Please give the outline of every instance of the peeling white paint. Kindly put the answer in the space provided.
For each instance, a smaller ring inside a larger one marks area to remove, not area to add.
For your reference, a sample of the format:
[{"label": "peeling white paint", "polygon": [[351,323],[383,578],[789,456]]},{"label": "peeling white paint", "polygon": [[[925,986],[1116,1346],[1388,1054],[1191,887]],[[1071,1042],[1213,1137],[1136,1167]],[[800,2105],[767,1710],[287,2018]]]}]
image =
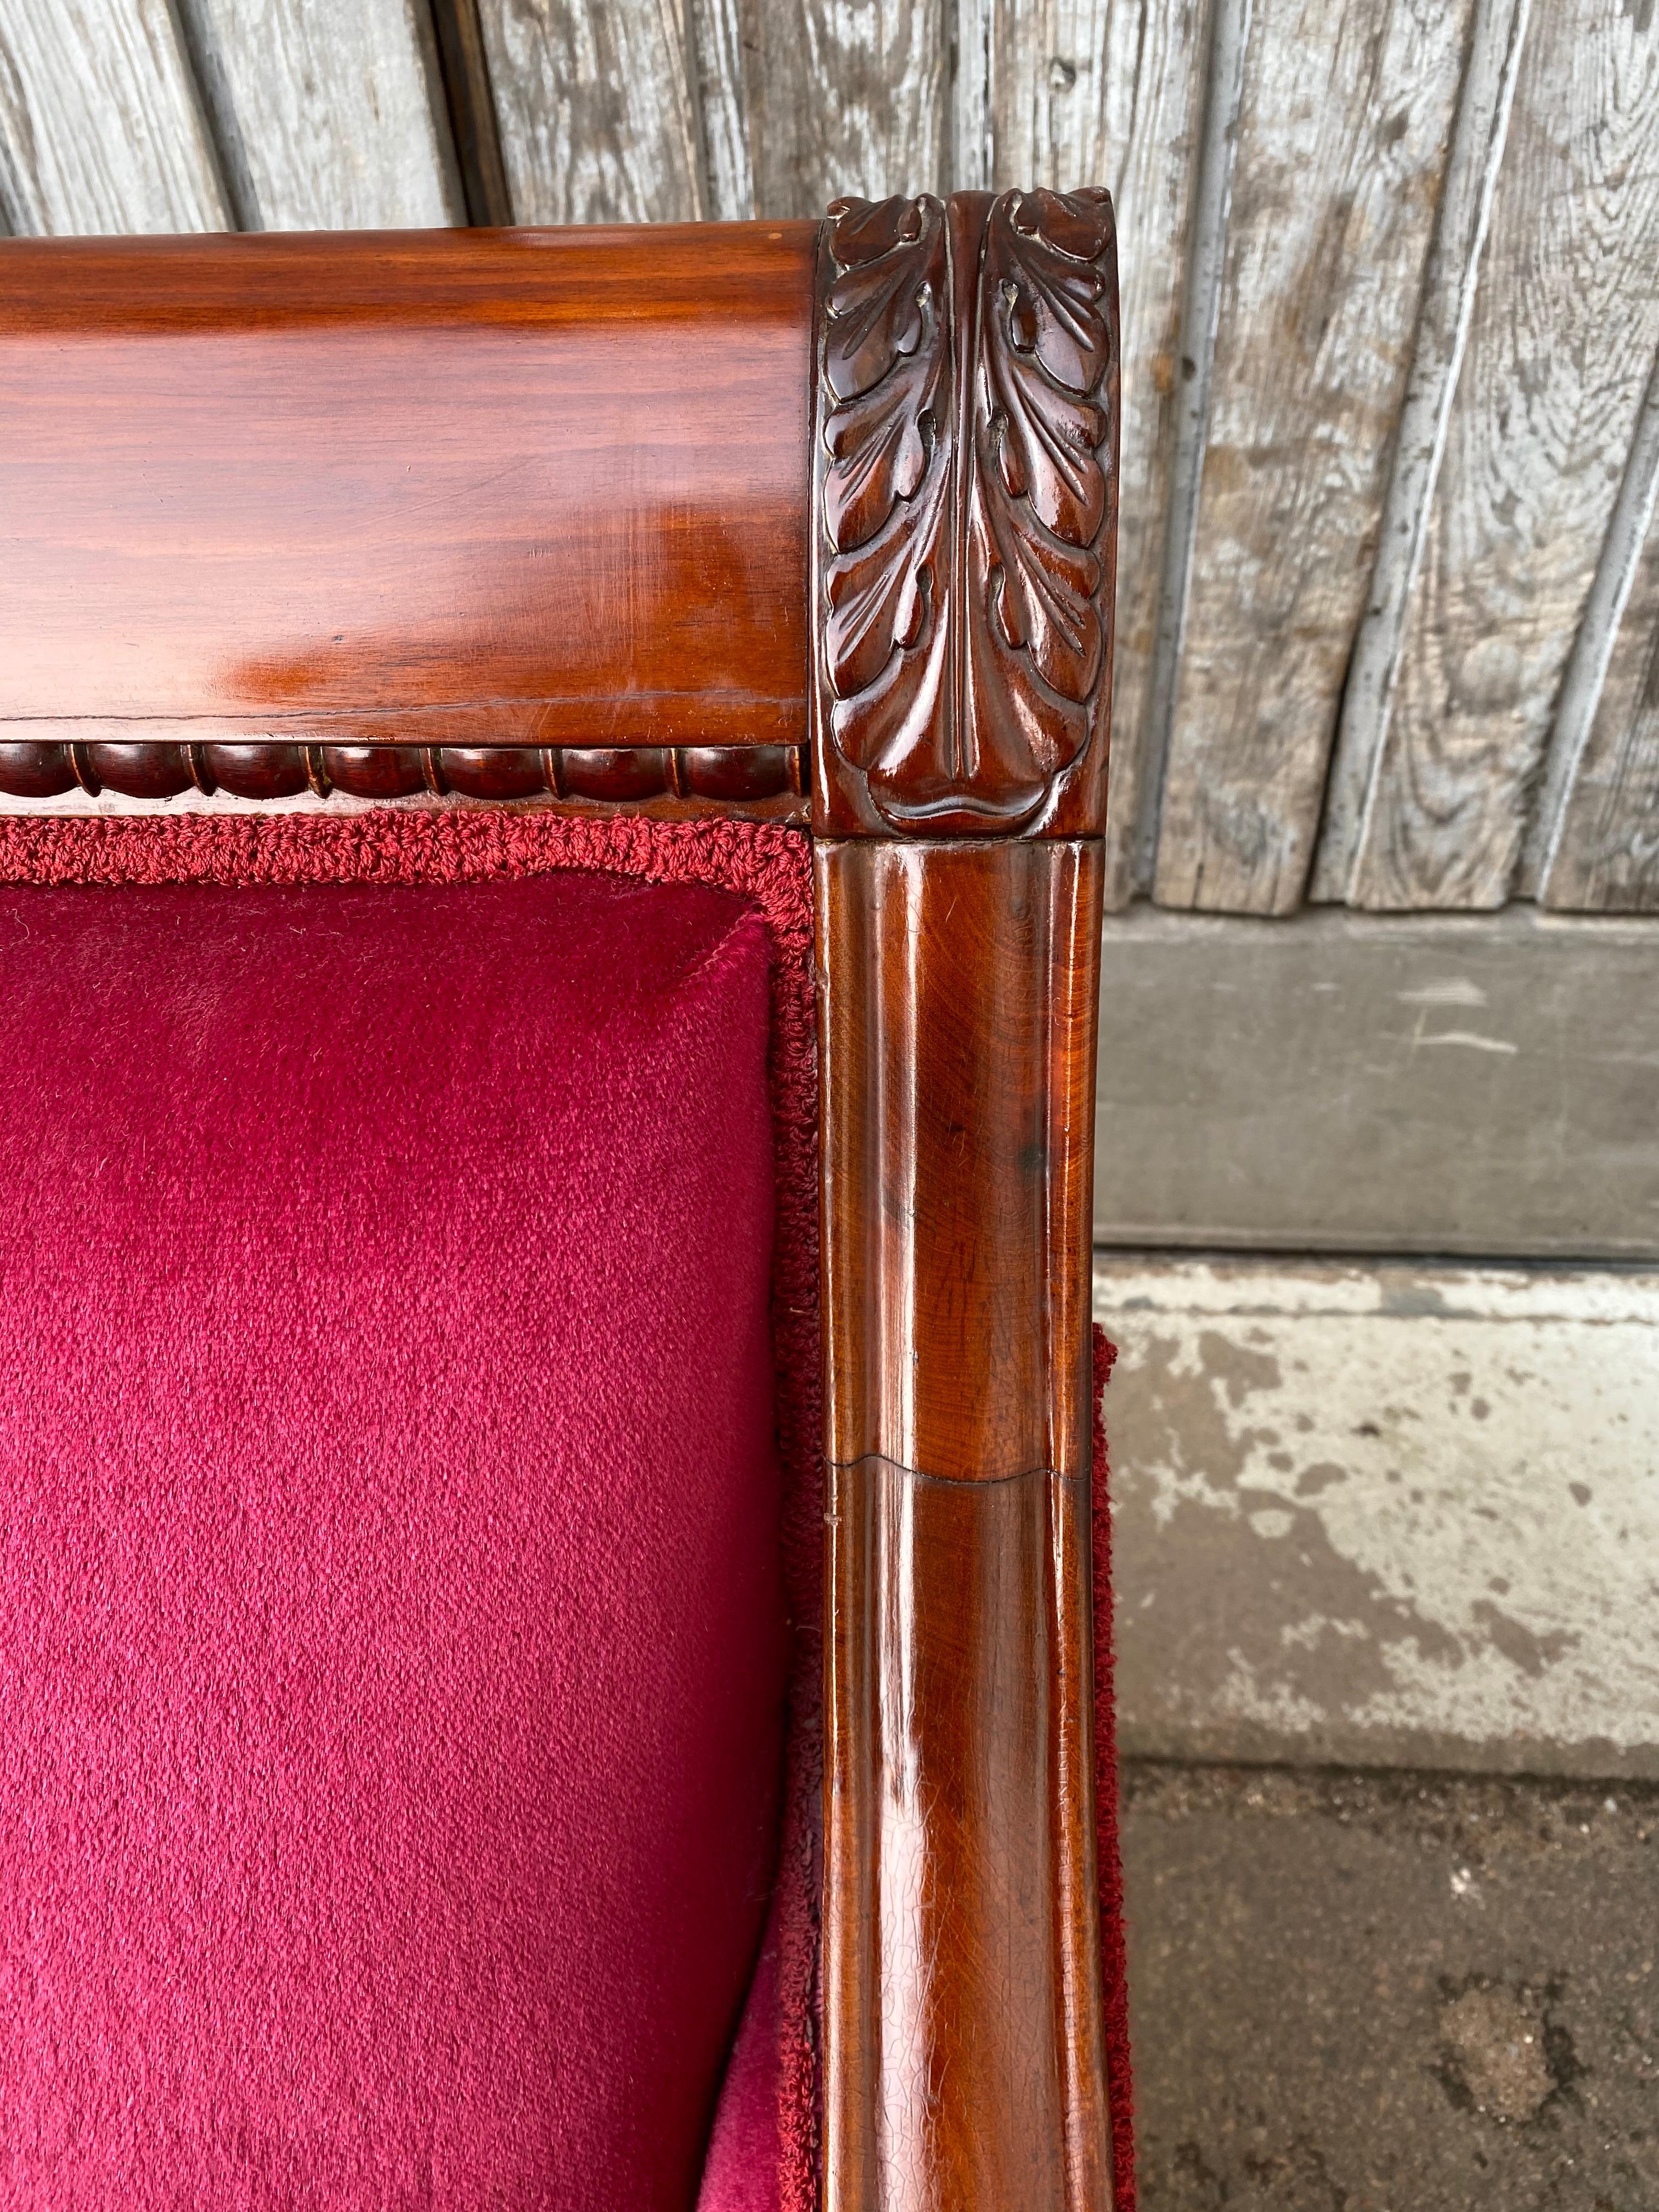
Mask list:
[{"label": "peeling white paint", "polygon": [[1413,1038],[1413,1050],[1421,1046],[1454,1045],[1493,1053],[1513,1055],[1519,1052],[1519,1046],[1512,1041],[1489,1037],[1467,1030],[1448,1030],[1436,1033],[1420,1033]]},{"label": "peeling white paint", "polygon": [[1482,1008],[1487,1005],[1487,994],[1481,988],[1468,978],[1449,978],[1443,981],[1433,981],[1419,988],[1399,991],[1395,995],[1399,1003],[1408,1005],[1435,1006],[1458,1006]]},{"label": "peeling white paint", "polygon": [[1659,1772],[1659,1273],[1170,1261],[1103,1255],[1097,1263],[1096,1311],[1122,1353],[1107,1404],[1117,1504],[1121,1711],[1127,1747],[1143,1753],[1444,1764],[1617,1774]]}]

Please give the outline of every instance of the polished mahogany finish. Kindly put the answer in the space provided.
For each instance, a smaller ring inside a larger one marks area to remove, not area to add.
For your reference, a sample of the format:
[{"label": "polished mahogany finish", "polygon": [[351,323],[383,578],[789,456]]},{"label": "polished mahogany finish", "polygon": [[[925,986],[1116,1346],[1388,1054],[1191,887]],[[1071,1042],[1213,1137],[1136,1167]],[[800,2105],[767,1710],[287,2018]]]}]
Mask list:
[{"label": "polished mahogany finish", "polygon": [[942,1481],[873,1456],[830,1470],[827,1674],[831,1723],[825,1746],[829,1881],[824,1925],[826,2205],[842,2212],[1080,2212],[1111,2203],[1095,1875],[1088,1480],[1038,1470],[993,1482]]},{"label": "polished mahogany finish", "polygon": [[265,744],[208,744],[198,748],[196,779],[202,786],[249,798],[295,797],[310,788],[313,781],[311,763],[304,749],[275,743]]},{"label": "polished mahogany finish", "polygon": [[147,735],[189,741],[718,747],[805,739],[808,431],[815,225],[790,223],[651,228],[0,242],[0,738],[112,744]]},{"label": "polished mahogany finish", "polygon": [[1103,907],[1099,844],[1017,838],[922,845],[908,840],[820,841],[817,854],[821,960],[826,990],[820,1037],[826,1146],[823,1171],[827,1452],[836,1464],[876,1454],[934,1477],[987,1483],[1045,1468],[1079,1476],[1090,1468],[1090,1274],[1096,954]]},{"label": "polished mahogany finish", "polygon": [[1088,1507],[1092,1120],[1115,521],[1117,313],[1110,203],[1097,193],[842,204],[825,229],[815,463],[814,817],[817,856],[830,1609],[826,1626],[824,1977],[825,2212],[1106,2212],[1113,2199],[1095,1843]]},{"label": "polished mahogany finish", "polygon": [[135,797],[161,799],[191,789],[198,779],[191,747],[181,744],[150,744],[113,741],[71,747],[69,750],[78,783],[91,793],[109,785]]},{"label": "polished mahogany finish", "polygon": [[1085,832],[1103,811],[1115,540],[1118,359],[1115,227],[1108,195],[1094,191],[842,202],[831,212],[821,251],[817,436],[815,441],[815,742],[823,828],[839,833],[886,830],[923,837],[1021,830],[1056,836]]},{"label": "polished mahogany finish", "polygon": [[428,752],[416,747],[368,746],[325,746],[306,753],[313,788],[325,794],[332,788],[364,799],[388,799],[410,796],[431,787],[432,769]]},{"label": "polished mahogany finish", "polygon": [[76,769],[70,746],[63,744],[20,743],[0,743],[0,793],[33,799],[45,799],[70,792],[78,787]]},{"label": "polished mahogany finish", "polygon": [[527,798],[544,790],[546,778],[541,757],[535,749],[477,747],[447,747],[436,750],[432,756],[432,773],[436,787],[483,799],[503,800]]},{"label": "polished mahogany finish", "polygon": [[0,744],[0,793],[39,800],[80,789],[94,797],[107,790],[136,798],[166,799],[194,788],[207,796],[220,791],[255,801],[337,792],[369,799],[454,794],[489,801],[534,799],[571,805],[635,806],[647,812],[690,818],[713,812],[739,812],[790,822],[806,818],[808,767],[805,747],[744,746],[726,748],[309,747],[282,743],[185,744],[154,741],[94,744],[33,742]]},{"label": "polished mahogany finish", "polygon": [[826,1719],[826,2204],[832,2212],[1099,2212],[1110,2200],[1095,1863],[1088,1613],[1089,1267],[1102,844],[1021,837],[931,844],[867,838],[818,844],[827,1446],[830,1491]]}]

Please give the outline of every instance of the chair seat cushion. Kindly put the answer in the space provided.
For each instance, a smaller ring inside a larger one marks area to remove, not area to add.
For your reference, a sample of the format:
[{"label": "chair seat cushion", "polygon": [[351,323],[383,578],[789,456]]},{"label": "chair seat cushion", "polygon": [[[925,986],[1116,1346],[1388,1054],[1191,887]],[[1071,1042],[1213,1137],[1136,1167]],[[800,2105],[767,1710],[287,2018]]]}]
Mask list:
[{"label": "chair seat cushion", "polygon": [[207,884],[0,890],[0,2203],[278,2212],[438,2206],[690,2207],[777,1853],[787,1658],[769,1309],[775,1182],[767,1078],[769,940],[755,908],[720,889],[570,872],[492,883],[228,887]]}]

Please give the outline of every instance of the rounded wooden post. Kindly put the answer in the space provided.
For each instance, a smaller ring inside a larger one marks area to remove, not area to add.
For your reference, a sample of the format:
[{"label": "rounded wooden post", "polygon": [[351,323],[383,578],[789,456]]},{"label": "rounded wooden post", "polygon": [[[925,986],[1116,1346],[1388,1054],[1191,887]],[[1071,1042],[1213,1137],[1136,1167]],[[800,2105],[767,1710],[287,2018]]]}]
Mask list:
[{"label": "rounded wooden post", "polygon": [[822,1018],[830,1620],[826,1648],[825,2207],[841,2212],[1103,2212],[1111,2197],[1096,1886],[1089,1566],[1089,1277],[1093,1093],[1115,515],[1117,313],[1110,210],[1104,194],[1032,194],[838,206],[822,246],[815,439],[814,742]]}]

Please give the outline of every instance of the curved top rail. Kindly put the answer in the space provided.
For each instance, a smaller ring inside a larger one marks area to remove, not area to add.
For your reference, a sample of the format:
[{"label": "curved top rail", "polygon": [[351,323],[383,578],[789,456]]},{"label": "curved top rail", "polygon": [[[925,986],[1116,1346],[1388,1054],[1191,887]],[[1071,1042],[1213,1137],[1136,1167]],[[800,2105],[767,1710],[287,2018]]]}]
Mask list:
[{"label": "curved top rail", "polygon": [[624,745],[799,744],[806,738],[806,572],[814,223],[0,242],[0,735],[14,739],[286,738],[307,742]]}]

